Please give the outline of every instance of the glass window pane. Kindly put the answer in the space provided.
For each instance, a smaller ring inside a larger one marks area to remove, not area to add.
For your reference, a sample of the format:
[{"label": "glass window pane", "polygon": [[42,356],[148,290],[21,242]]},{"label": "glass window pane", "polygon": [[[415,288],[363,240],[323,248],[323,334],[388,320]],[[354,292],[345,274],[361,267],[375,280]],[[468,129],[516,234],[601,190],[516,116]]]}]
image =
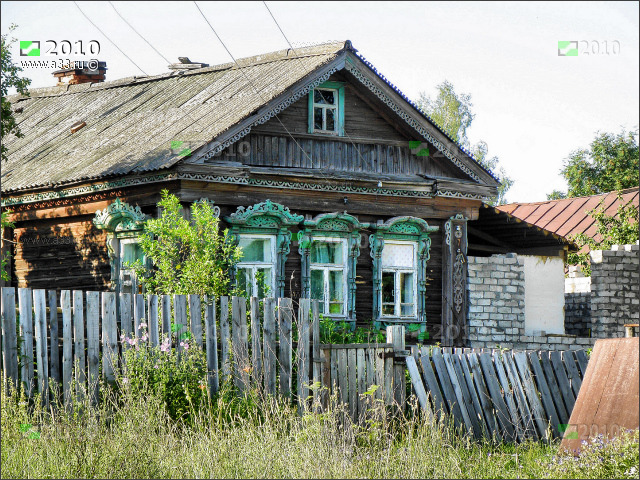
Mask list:
[{"label": "glass window pane", "polygon": [[324,100],[323,104],[324,103],[331,105],[335,105],[336,103],[335,99],[336,95],[335,96],[335,91],[331,90],[320,90],[322,96]]},{"label": "glass window pane", "polygon": [[252,288],[251,269],[239,268],[238,267],[236,275],[236,283],[238,288],[246,292],[248,295],[252,295]]},{"label": "glass window pane", "polygon": [[271,238],[246,238],[240,237],[239,246],[242,250],[243,255],[241,259],[242,262],[272,262],[271,253]]},{"label": "glass window pane", "polygon": [[[310,282],[311,292],[311,298],[313,299],[324,300],[324,274],[323,270],[311,270]],[[321,306],[324,302],[320,302]]]},{"label": "glass window pane", "polygon": [[326,109],[326,127],[325,129],[329,131],[335,131],[335,109]]},{"label": "glass window pane", "polygon": [[318,263],[343,265],[343,244],[336,242],[313,241],[310,250],[311,263]]},{"label": "glass window pane", "polygon": [[331,302],[330,301],[329,308],[329,313],[332,314],[342,315],[343,313],[343,303]]},{"label": "glass window pane", "polygon": [[395,274],[392,272],[383,272],[382,277],[382,303],[395,303]]},{"label": "glass window pane", "polygon": [[406,304],[408,305],[403,304],[402,306],[401,304],[401,316],[413,316],[414,314],[414,305],[412,304]]},{"label": "glass window pane", "polygon": [[267,267],[258,269],[256,275],[256,281],[258,293],[257,296],[260,298],[264,298],[271,295],[272,289],[272,269]]},{"label": "glass window pane", "polygon": [[401,297],[401,303],[405,304],[408,303],[410,304],[414,303],[414,273],[400,273]]},{"label": "glass window pane", "polygon": [[382,314],[385,315],[394,315],[394,305],[392,304],[388,304],[384,305],[383,303],[382,310]]},{"label": "glass window pane", "polygon": [[132,263],[139,259],[139,260],[143,260],[143,253],[142,249],[138,243],[121,243],[122,255],[122,265],[126,265],[126,263]]},{"label": "glass window pane", "polygon": [[314,108],[314,129],[322,130],[323,128],[323,109],[321,108]]},{"label": "glass window pane", "polygon": [[329,271],[329,302],[343,302],[343,271]]},{"label": "glass window pane", "polygon": [[318,104],[322,104],[325,103],[321,90],[316,89],[315,91],[314,89],[314,103]]},{"label": "glass window pane", "polygon": [[414,264],[414,244],[385,244],[383,248],[382,257],[382,263],[383,267],[398,267],[413,268]]}]

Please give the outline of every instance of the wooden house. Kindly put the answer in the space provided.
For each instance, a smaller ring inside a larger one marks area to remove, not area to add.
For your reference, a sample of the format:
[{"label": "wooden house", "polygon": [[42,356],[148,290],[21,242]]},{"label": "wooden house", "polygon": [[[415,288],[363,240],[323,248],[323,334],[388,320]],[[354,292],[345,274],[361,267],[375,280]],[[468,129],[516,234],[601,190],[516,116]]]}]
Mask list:
[{"label": "wooden house", "polygon": [[225,226],[230,229],[246,254],[237,271],[249,290],[256,294],[255,272],[264,271],[273,296],[318,297],[325,316],[358,324],[411,324],[435,342],[448,325],[465,322],[465,256],[469,253],[488,254],[508,248],[561,253],[567,244],[525,224],[510,223],[509,216],[482,203],[495,197],[499,181],[425,115],[346,41],[269,53],[211,67],[184,59],[167,74],[74,84],[76,76],[87,72],[70,70],[56,73],[74,78],[56,87],[33,89],[29,97],[9,97],[23,137],[6,139],[10,157],[2,166],[2,207],[11,209],[15,227],[3,236],[13,240],[12,284],[36,288],[131,289],[132,281],[122,262],[140,255],[136,243],[144,218],[158,216],[157,205],[162,188],[177,194],[185,206],[202,198],[214,203]]}]

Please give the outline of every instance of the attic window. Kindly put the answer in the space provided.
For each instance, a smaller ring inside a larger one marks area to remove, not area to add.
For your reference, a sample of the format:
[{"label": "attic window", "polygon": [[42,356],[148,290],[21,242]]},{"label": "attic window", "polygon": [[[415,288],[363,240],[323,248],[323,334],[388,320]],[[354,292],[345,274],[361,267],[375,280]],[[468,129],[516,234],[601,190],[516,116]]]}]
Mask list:
[{"label": "attic window", "polygon": [[344,87],[342,83],[338,82],[326,82],[311,91],[309,95],[309,133],[316,133],[344,136]]}]

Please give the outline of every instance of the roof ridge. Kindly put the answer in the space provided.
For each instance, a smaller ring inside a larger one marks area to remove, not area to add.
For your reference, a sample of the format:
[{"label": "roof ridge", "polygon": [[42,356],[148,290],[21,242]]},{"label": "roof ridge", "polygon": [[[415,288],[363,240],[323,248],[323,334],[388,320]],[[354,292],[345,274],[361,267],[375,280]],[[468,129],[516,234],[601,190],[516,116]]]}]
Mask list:
[{"label": "roof ridge", "polygon": [[515,205],[541,205],[549,203],[556,203],[564,201],[575,201],[579,199],[589,198],[596,197],[602,197],[610,195],[619,193],[623,195],[631,192],[640,190],[640,186],[636,186],[625,189],[619,190],[615,190],[598,194],[589,195],[585,195],[577,197],[572,197],[557,199],[550,199],[534,202],[514,202],[498,206],[496,207],[501,208],[510,206]]},{"label": "roof ridge", "polygon": [[40,98],[107,89],[184,76],[188,76],[260,65],[286,59],[293,59],[333,53],[337,53],[344,49],[356,51],[349,40],[343,41],[333,41],[323,42],[307,46],[284,49],[236,59],[237,63],[231,62],[191,70],[187,72],[179,71],[166,72],[154,75],[131,76],[102,82],[44,87],[29,89],[29,96],[18,94],[9,95],[5,98],[11,103],[32,98]]}]

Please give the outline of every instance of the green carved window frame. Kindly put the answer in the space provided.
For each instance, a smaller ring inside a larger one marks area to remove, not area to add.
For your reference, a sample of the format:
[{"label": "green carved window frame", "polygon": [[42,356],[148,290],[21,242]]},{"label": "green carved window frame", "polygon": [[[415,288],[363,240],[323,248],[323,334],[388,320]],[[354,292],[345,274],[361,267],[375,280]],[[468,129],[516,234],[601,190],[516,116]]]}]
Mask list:
[{"label": "green carved window frame", "polygon": [[[292,235],[291,228],[297,226],[303,221],[304,217],[290,212],[289,208],[267,199],[265,202],[258,203],[248,207],[241,206],[231,215],[224,217],[225,222],[231,226],[229,233],[237,246],[242,235],[254,235],[273,236],[275,243],[275,259],[273,259],[273,266],[275,273],[275,281],[274,290],[268,295],[274,297],[283,297],[285,285],[285,264],[289,254]],[[236,279],[236,271],[232,271],[232,279]]]},{"label": "green carved window frame", "polygon": [[[326,81],[309,92],[308,101],[308,132],[320,134],[341,136],[345,136],[344,123],[344,107],[345,89],[344,82]],[[322,111],[322,125],[326,126],[327,122],[326,118],[327,114],[327,110],[335,110],[334,119],[334,130],[329,130],[315,127],[315,113],[320,110]],[[334,104],[324,104],[316,103],[317,95],[322,89],[328,92],[333,92]]]},{"label": "green carved window frame", "polygon": [[[385,223],[381,220],[370,226],[374,233],[370,235],[370,252],[373,262],[373,300],[374,326],[381,328],[389,325],[409,323],[426,324],[427,319],[425,310],[426,296],[426,268],[430,255],[431,241],[430,234],[439,230],[438,226],[430,226],[425,220],[415,217],[403,216],[389,219]],[[382,258],[385,242],[395,242],[412,242],[416,247],[415,255],[416,261],[415,270],[416,274],[415,309],[415,316],[389,315],[383,315],[382,308],[382,287],[383,267]],[[425,329],[421,326],[421,330]]]},{"label": "green carved window frame", "polygon": [[[148,217],[141,210],[139,206],[134,207],[118,198],[105,209],[96,211],[93,222],[98,229],[105,230],[107,235],[107,247],[111,270],[111,289],[121,294],[124,290],[127,275],[131,277],[131,293],[139,293],[137,280],[130,270],[123,268],[123,256],[125,245],[135,244],[143,231],[145,221]],[[149,267],[147,259],[143,255],[142,260],[144,266]]]},{"label": "green carved window frame", "polygon": [[314,240],[323,241],[329,241],[334,240],[346,244],[346,256],[342,256],[346,272],[345,291],[342,298],[345,304],[342,314],[333,314],[329,312],[323,313],[325,317],[348,322],[355,327],[356,315],[356,272],[357,260],[360,254],[361,230],[368,228],[368,223],[360,223],[357,218],[346,213],[333,212],[319,215],[312,219],[304,220],[303,229],[298,232],[298,250],[301,257],[301,270],[302,298],[311,298],[311,273],[312,269],[311,256],[311,251]]}]

